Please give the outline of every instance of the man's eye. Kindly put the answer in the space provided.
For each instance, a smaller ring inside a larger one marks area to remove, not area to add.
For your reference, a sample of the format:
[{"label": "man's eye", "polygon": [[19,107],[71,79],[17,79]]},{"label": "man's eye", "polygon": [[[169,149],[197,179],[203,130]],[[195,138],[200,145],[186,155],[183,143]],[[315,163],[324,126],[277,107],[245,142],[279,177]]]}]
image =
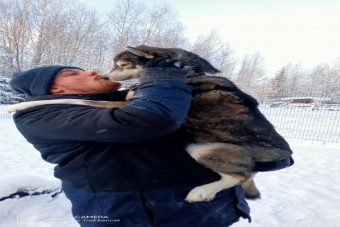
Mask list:
[{"label": "man's eye", "polygon": [[129,65],[129,63],[124,63],[120,65],[123,67]]}]

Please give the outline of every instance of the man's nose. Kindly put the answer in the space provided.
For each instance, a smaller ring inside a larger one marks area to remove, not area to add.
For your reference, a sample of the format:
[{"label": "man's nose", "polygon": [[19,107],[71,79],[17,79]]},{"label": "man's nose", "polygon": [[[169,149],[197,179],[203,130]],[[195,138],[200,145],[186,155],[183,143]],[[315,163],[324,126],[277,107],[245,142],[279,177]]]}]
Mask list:
[{"label": "man's nose", "polygon": [[87,71],[88,76],[97,76],[98,74],[98,72],[96,71]]}]

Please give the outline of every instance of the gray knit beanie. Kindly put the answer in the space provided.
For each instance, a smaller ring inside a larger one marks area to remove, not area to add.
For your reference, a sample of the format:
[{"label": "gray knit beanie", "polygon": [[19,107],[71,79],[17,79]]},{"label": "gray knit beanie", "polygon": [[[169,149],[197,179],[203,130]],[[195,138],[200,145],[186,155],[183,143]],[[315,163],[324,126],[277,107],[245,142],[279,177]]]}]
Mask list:
[{"label": "gray knit beanie", "polygon": [[26,94],[31,96],[46,95],[51,94],[50,90],[55,78],[59,71],[63,69],[78,69],[83,70],[83,69],[76,67],[56,65],[48,66],[36,68],[31,69],[27,71],[17,73],[13,75],[9,83],[10,87],[17,92],[22,94]]}]

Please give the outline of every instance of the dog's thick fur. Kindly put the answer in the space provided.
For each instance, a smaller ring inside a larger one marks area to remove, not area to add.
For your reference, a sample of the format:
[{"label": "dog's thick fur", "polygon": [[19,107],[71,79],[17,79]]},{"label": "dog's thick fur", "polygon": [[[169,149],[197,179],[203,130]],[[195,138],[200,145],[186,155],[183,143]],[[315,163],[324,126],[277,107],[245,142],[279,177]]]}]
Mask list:
[{"label": "dog's thick fur", "polygon": [[[204,75],[206,73],[219,73],[209,62],[190,52],[174,48],[168,49],[144,46],[134,48],[130,47],[115,57],[115,68],[104,76],[112,80],[125,80],[133,78],[139,78],[142,74],[146,64],[151,58],[158,57],[178,59],[185,65],[194,67],[185,82],[193,87],[192,100],[187,120],[183,127],[196,138],[197,143],[188,145],[187,151],[197,162],[215,171],[221,175],[222,180],[194,188],[185,199],[190,202],[203,201],[208,201],[214,198],[217,192],[234,186],[238,184],[242,184],[247,199],[255,199],[260,198],[260,193],[254,183],[253,178],[256,174],[253,170],[256,162],[275,162],[290,157],[292,152],[287,142],[277,133],[272,125],[261,113],[258,108],[258,102],[252,97],[243,92],[228,79],[221,77]],[[95,106],[108,107],[119,107],[126,103],[96,102]],[[12,107],[12,111],[32,107],[29,103],[23,108],[22,104]],[[81,104],[93,106],[93,101],[80,100]],[[51,101],[61,101],[59,100],[39,101],[38,105],[47,104],[52,104]]]},{"label": "dog's thick fur", "polygon": [[219,173],[222,177],[220,181],[198,187],[192,190],[187,197],[187,201],[193,202],[213,199],[217,192],[241,183],[245,191],[246,197],[250,199],[260,198],[260,193],[256,187],[253,178],[256,173],[252,171],[256,162],[267,162],[278,161],[291,156],[292,152],[287,142],[277,133],[272,125],[258,110],[258,103],[254,98],[238,89],[232,82],[225,78],[205,75],[205,73],[213,74],[219,72],[209,62],[190,52],[180,49],[172,48],[168,49],[144,46],[134,48],[130,47],[115,57],[115,68],[104,76],[112,80],[122,80],[140,77],[145,65],[149,59],[156,57],[178,59],[188,66],[195,66],[195,69],[190,72],[186,82],[194,88],[192,95],[193,96],[187,120],[184,126],[187,131],[196,137],[197,143],[188,146],[187,151],[197,162]]}]

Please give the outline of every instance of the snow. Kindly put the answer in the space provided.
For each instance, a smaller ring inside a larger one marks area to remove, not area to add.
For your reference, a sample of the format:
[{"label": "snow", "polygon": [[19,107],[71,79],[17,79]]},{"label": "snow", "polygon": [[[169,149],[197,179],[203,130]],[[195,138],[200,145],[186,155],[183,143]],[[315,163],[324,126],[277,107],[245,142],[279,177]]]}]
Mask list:
[{"label": "snow", "polygon": [[327,145],[302,143],[300,144],[291,144],[294,152],[295,165],[287,169],[275,172],[259,173],[255,179],[258,187],[262,194],[262,199],[255,201],[249,201],[253,222],[250,226],[244,221],[234,225],[237,227],[249,226],[250,227],[290,227],[338,227],[340,222],[340,182],[339,175],[340,165],[339,161],[340,153],[340,145]]},{"label": "snow", "polygon": [[[42,160],[39,152],[35,150],[33,146],[27,142],[21,134],[17,130],[11,118],[0,118],[0,130],[1,134],[0,141],[0,180],[1,184],[0,189],[0,198],[4,197],[16,192],[21,189],[25,189],[26,192],[41,192],[45,190],[53,190],[60,187],[60,180],[54,178],[53,173],[54,165],[48,163]],[[29,196],[18,198],[7,199],[0,202],[0,226],[13,227],[74,227],[79,226],[76,221],[72,218],[71,209],[71,204],[62,192],[53,199],[51,196],[53,193],[34,196]]]},{"label": "snow", "polygon": [[[338,227],[340,220],[340,180],[338,176],[340,171],[340,144],[332,144],[313,142],[290,141],[290,144],[294,152],[295,165],[289,168],[275,172],[260,173],[256,176],[255,181],[262,194],[262,200],[249,201],[253,221],[250,225],[245,219],[232,226],[239,227]],[[17,130],[11,118],[0,118],[0,146],[0,197],[7,196],[21,189],[31,192],[57,189],[60,185],[60,181],[53,176],[54,165],[44,162],[37,151],[25,140]],[[13,227],[74,227],[79,226],[71,214],[71,204],[62,193],[52,199],[51,193],[41,195],[7,199],[0,202],[0,226]]]},{"label": "snow", "polygon": [[35,192],[43,192],[52,188],[57,188],[60,186],[60,182],[57,181],[57,179],[52,181],[51,180],[38,177],[24,174],[14,174],[10,176],[1,177],[1,182],[7,182],[1,186],[0,197],[0,198],[5,197],[18,191],[23,191],[27,192],[31,194]]}]

